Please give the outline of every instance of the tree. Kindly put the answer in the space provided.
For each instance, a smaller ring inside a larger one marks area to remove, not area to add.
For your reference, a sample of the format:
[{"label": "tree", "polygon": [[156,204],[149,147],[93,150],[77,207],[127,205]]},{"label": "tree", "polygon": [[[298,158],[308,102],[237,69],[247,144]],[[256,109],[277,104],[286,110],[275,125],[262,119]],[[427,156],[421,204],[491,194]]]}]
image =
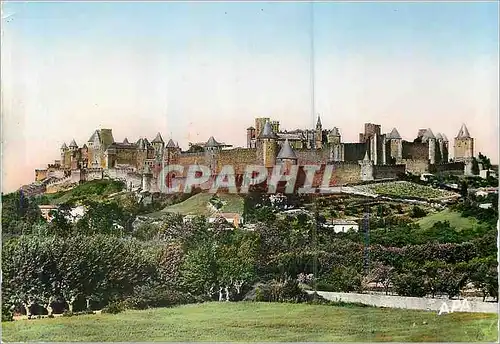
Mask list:
[{"label": "tree", "polygon": [[238,230],[234,230],[228,235],[229,237],[226,242],[218,246],[217,256],[218,282],[219,286],[224,288],[226,296],[226,301],[230,301],[231,290],[235,289],[236,297],[241,296],[242,288],[251,284],[254,280],[256,276],[256,265],[258,254],[258,237],[252,233],[245,232]]},{"label": "tree", "polygon": [[32,225],[37,223],[44,222],[39,209],[35,202],[22,191],[18,191],[5,195],[2,194],[2,235],[9,234],[16,235],[29,234]]},{"label": "tree", "polygon": [[479,164],[478,165],[478,161],[474,156],[472,159],[472,166],[471,171],[473,175],[479,175],[480,171]]},{"label": "tree", "polygon": [[126,214],[120,206],[115,202],[104,202],[86,201],[85,206],[87,210],[84,216],[77,222],[77,228],[79,233],[88,235],[97,234],[101,234],[124,235],[123,230],[127,225],[131,214]]},{"label": "tree", "polygon": [[191,145],[187,151],[189,153],[199,153],[204,152],[204,148],[198,145]]},{"label": "tree", "polygon": [[59,258],[59,252],[52,249],[58,245],[57,238],[40,238],[29,236],[22,236],[17,239],[12,239],[4,244],[2,254],[2,262],[3,284],[2,293],[4,297],[2,301],[11,305],[15,305],[19,304],[23,306],[27,315],[31,315],[31,309],[35,304],[40,303],[45,305],[50,304],[51,297],[54,296],[54,288],[59,277],[56,263]]},{"label": "tree", "polygon": [[368,281],[378,283],[376,284],[381,284],[383,288],[386,295],[388,294],[391,285],[395,276],[395,270],[393,267],[384,265],[380,263],[377,263],[368,276]]},{"label": "tree", "polygon": [[492,167],[490,159],[486,156],[479,152],[478,157],[478,162],[482,164],[484,169],[491,169]]},{"label": "tree", "polygon": [[412,208],[412,210],[410,216],[413,218],[419,218],[423,217],[427,215],[427,212],[420,207],[419,207],[416,205],[415,204]]},{"label": "tree", "polygon": [[428,290],[427,287],[428,283],[426,283],[425,270],[419,267],[417,263],[412,262],[408,263],[406,267],[394,277],[394,288],[397,294],[403,296],[422,297],[426,295]]},{"label": "tree", "polygon": [[161,245],[159,251],[157,259],[158,277],[160,282],[165,285],[169,287],[175,288],[179,286],[181,275],[181,269],[183,262],[185,258],[185,253],[182,248],[181,244],[172,242],[165,245]]},{"label": "tree", "polygon": [[486,258],[477,258],[473,259],[470,263],[469,268],[470,279],[474,286],[482,292],[483,296],[483,303],[488,295],[489,296],[494,297],[498,302],[498,281],[497,262],[495,256],[491,256]]},{"label": "tree", "polygon": [[56,210],[52,210],[50,214],[52,217],[52,219],[48,226],[50,232],[56,235],[65,237],[73,234],[72,231],[73,226],[70,219],[71,213],[72,205],[67,203],[67,204],[60,204]]},{"label": "tree", "polygon": [[216,243],[211,241],[199,244],[195,247],[188,251],[182,265],[181,272],[182,284],[184,289],[196,295],[202,295],[211,297],[213,290],[217,284],[217,268],[216,247]]},{"label": "tree", "polygon": [[133,233],[134,237],[140,240],[147,241],[152,240],[158,237],[159,233],[159,229],[157,225],[156,224],[148,223],[142,223]]}]

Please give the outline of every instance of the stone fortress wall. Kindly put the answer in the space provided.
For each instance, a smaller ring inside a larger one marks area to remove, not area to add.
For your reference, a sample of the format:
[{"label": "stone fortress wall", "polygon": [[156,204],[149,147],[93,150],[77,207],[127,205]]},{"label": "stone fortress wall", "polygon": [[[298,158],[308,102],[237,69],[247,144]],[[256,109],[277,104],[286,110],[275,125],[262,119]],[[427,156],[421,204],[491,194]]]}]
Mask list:
[{"label": "stone fortress wall", "polygon": [[343,142],[338,128],[323,129],[319,116],[315,129],[280,131],[280,122],[258,117],[255,121],[256,128],[251,127],[247,128],[247,148],[234,148],[230,145],[219,142],[212,137],[205,143],[199,144],[198,150],[182,151],[178,144],[171,139],[165,144],[159,132],[153,140],[142,138],[132,144],[126,138],[121,142],[115,142],[111,129],[97,129],[83,146],[79,148],[74,139],[67,147],[64,143],[60,150],[60,158],[46,168],[35,170],[35,181],[51,180],[47,185],[48,192],[56,190],[63,185],[107,178],[125,181],[128,187],[139,187],[148,191],[158,191],[160,172],[163,165],[178,165],[187,166],[198,164],[208,166],[214,176],[226,165],[234,166],[236,176],[241,176],[248,165],[264,165],[268,167],[278,164],[303,166],[312,164],[320,165],[323,170],[327,164],[335,166],[333,174],[336,185],[349,184],[370,180],[395,178],[400,174],[407,172],[418,173],[465,173],[473,155],[473,140],[464,124],[455,138],[455,156],[452,162],[448,159],[449,143],[445,135],[440,133],[434,135],[431,129],[419,129],[416,138],[411,141],[403,140],[395,127],[390,133],[382,134],[380,125],[369,123],[364,124],[364,132],[359,134],[359,142]]}]

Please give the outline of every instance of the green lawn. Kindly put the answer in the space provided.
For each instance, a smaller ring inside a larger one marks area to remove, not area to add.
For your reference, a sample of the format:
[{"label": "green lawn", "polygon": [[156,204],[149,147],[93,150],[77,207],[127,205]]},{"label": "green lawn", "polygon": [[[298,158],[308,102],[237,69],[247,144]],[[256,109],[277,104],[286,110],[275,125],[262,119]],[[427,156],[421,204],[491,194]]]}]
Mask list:
[{"label": "green lawn", "polygon": [[[205,192],[197,194],[182,202],[164,208],[161,212],[168,212],[179,213],[183,215],[211,215],[207,205],[213,194]],[[243,214],[243,199],[240,195],[232,194],[216,194],[226,204],[222,207],[221,212],[230,213],[236,213]]]},{"label": "green lawn", "polygon": [[458,230],[467,229],[474,229],[479,226],[478,222],[475,218],[469,217],[462,217],[460,213],[456,212],[447,209],[442,211],[435,213],[430,214],[422,218],[417,222],[422,229],[428,229],[432,227],[435,223],[439,221],[443,222],[445,221],[449,221],[451,227],[453,227]]},{"label": "green lawn", "polygon": [[443,342],[460,341],[486,341],[495,342],[497,338],[497,314],[456,313],[440,316],[435,312],[415,311],[366,307],[338,307],[323,305],[260,303],[245,302],[235,303],[213,303],[190,305],[173,308],[161,308],[142,311],[129,311],[116,315],[89,315],[66,318],[62,317],[52,319],[22,320],[2,324],[4,342],[33,341],[52,342],[61,341],[237,341],[356,341],[360,342],[379,341],[435,341]]}]

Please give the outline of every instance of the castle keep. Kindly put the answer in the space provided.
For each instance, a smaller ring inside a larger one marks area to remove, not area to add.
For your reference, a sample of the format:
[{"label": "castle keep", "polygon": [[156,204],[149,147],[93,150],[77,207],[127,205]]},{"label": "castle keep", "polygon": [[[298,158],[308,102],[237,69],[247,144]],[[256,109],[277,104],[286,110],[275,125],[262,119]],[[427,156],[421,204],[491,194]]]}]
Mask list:
[{"label": "castle keep", "polygon": [[[266,118],[255,118],[255,126],[247,128],[247,148],[234,148],[211,137],[205,143],[193,145],[189,151],[182,151],[178,144],[170,138],[166,144],[159,132],[150,142],[147,138],[141,138],[134,143],[129,142],[127,138],[120,142],[115,141],[111,129],[97,129],[81,147],[73,139],[68,146],[64,143],[60,149],[60,158],[45,169],[35,170],[35,180],[45,184],[48,192],[55,192],[63,185],[96,179],[106,178],[124,180],[129,187],[138,187],[145,191],[159,192],[157,180],[164,165],[176,165],[189,166],[195,164],[207,166],[213,175],[219,173],[224,165],[234,166],[235,174],[241,176],[248,165],[260,165],[269,168],[279,163],[285,166],[298,165],[319,165],[323,168],[328,165],[333,165],[335,184],[349,184],[377,179],[394,178],[399,174],[407,172],[418,173],[462,173],[470,171],[471,160],[474,155],[474,141],[464,123],[454,141],[454,159],[449,159],[449,142],[446,136],[440,133],[434,134],[431,129],[419,129],[415,139],[408,141],[403,139],[395,127],[388,133],[382,133],[380,125],[369,123],[364,124],[364,132],[360,133],[358,142],[343,142],[339,128],[323,129],[319,115],[314,129],[280,130],[280,123]],[[195,146],[199,149],[191,149]]]}]

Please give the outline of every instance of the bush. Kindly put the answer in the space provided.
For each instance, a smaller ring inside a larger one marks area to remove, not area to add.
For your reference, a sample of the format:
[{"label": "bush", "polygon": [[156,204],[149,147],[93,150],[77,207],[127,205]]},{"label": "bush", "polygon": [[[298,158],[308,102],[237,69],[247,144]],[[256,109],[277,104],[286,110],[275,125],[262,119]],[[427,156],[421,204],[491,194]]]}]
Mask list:
[{"label": "bush", "polygon": [[342,266],[338,267],[334,267],[331,273],[328,274],[322,281],[321,286],[328,288],[328,291],[343,292],[349,292],[358,291],[358,292],[362,290],[362,275],[353,267],[347,267]]},{"label": "bush", "polygon": [[157,285],[145,285],[138,288],[134,291],[134,294],[123,301],[123,306],[128,309],[142,309],[160,307],[169,307],[177,305],[193,303],[199,302],[200,300],[189,294],[170,289]]},{"label": "bush", "polygon": [[102,313],[113,314],[117,314],[122,312],[126,310],[124,303],[122,302],[113,302],[109,304],[109,305],[102,309]]},{"label": "bush", "polygon": [[419,218],[423,217],[427,215],[427,212],[423,209],[422,208],[415,205],[412,209],[411,212],[410,216],[413,218]]},{"label": "bush", "polygon": [[409,271],[405,273],[397,274],[394,279],[394,288],[397,294],[401,296],[419,297],[423,297],[427,295],[427,290],[426,290],[424,277],[419,272]]},{"label": "bush", "polygon": [[282,280],[272,280],[262,289],[264,301],[275,302],[303,302],[308,301],[308,294],[303,290],[299,287],[298,282],[294,279],[286,278]]},{"label": "bush", "polygon": [[312,296],[300,288],[298,281],[290,278],[286,278],[278,280],[274,279],[266,283],[258,283],[248,292],[244,299],[245,300],[264,302],[292,302],[297,303],[306,302],[312,300]]},{"label": "bush", "polygon": [[13,321],[13,313],[12,309],[7,303],[3,302],[2,303],[2,315],[1,320],[2,322],[9,321]]}]

